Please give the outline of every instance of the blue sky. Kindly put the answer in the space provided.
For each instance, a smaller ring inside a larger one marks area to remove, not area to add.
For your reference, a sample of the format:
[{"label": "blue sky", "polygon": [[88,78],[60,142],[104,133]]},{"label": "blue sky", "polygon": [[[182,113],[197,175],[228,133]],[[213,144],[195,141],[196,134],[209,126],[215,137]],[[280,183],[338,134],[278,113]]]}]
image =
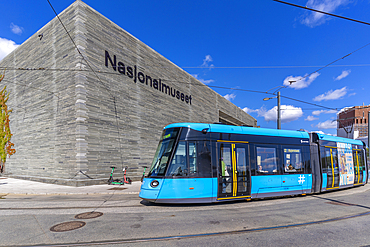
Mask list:
[{"label": "blue sky", "polygon": [[[336,116],[337,110],[355,105],[370,104],[368,99],[370,70],[370,44],[370,26],[319,14],[269,0],[219,1],[204,0],[160,1],[139,0],[131,1],[113,1],[85,0],[86,3],[186,71],[209,86],[214,90],[257,119],[259,127],[276,128],[276,98],[265,102],[262,98],[274,96],[265,94],[240,91],[243,90],[268,91],[272,93],[280,88],[281,95],[326,107],[323,108],[281,97],[282,119],[282,129],[320,131],[331,134],[336,134]],[[47,0],[29,0],[9,1],[3,0],[1,4],[2,13],[0,17],[0,59],[36,32],[55,16]],[[288,0],[292,3],[313,8],[370,23],[370,0]],[[73,0],[50,0],[58,14],[71,4]],[[338,59],[336,63],[315,73],[315,71]],[[289,79],[298,81],[289,85]],[[234,89],[222,89],[217,87],[236,88]],[[350,56],[340,59],[351,52]]]}]

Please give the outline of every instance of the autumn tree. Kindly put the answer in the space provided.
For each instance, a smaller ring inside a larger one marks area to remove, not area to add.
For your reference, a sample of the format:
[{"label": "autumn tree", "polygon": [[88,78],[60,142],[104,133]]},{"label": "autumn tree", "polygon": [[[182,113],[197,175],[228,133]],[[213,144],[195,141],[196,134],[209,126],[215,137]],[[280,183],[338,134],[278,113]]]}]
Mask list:
[{"label": "autumn tree", "polygon": [[[4,86],[4,87],[0,92],[0,105],[1,109],[0,116],[0,172],[3,173],[5,169],[5,164],[7,156],[13,155],[16,151],[13,147],[15,145],[10,141],[12,136],[10,129],[9,122],[10,122],[9,117],[9,113],[13,112],[11,111],[13,110],[8,110],[7,104],[6,104],[9,98],[9,94],[6,90],[6,86]],[[4,79],[5,73],[5,69],[3,75],[0,75],[0,82]]]}]

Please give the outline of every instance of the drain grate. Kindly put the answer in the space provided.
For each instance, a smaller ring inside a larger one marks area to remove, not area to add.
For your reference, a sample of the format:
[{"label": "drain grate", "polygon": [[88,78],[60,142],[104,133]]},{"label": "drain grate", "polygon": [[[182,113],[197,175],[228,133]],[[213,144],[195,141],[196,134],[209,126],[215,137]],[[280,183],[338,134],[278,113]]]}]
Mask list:
[{"label": "drain grate", "polygon": [[109,188],[111,189],[107,189],[110,190],[123,190],[128,188]]},{"label": "drain grate", "polygon": [[76,219],[90,219],[99,217],[103,215],[103,213],[99,212],[85,212],[87,213],[82,213],[75,216]]},{"label": "drain grate", "polygon": [[354,206],[354,204],[347,203],[343,202],[338,202],[332,201],[334,202],[326,202],[326,203],[334,205],[345,206]]},{"label": "drain grate", "polygon": [[50,231],[57,232],[62,232],[74,230],[78,229],[86,225],[86,223],[82,221],[73,221],[69,222],[66,222],[58,224],[50,228]]}]

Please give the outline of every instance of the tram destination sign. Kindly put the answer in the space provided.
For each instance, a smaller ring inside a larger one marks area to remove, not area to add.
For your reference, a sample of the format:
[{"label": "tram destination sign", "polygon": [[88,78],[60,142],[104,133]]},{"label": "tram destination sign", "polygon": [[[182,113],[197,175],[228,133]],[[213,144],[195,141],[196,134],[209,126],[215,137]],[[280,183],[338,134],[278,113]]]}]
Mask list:
[{"label": "tram destination sign", "polygon": [[119,73],[132,79],[134,83],[139,82],[143,84],[170,96],[191,105],[193,99],[191,95],[184,94],[184,93],[164,83],[163,83],[161,79],[153,78],[151,76],[147,75],[140,71],[139,72],[136,65],[132,66],[125,64],[121,61],[117,61],[116,55],[111,56],[107,50],[105,50],[105,66],[109,69],[109,63],[113,70]]}]

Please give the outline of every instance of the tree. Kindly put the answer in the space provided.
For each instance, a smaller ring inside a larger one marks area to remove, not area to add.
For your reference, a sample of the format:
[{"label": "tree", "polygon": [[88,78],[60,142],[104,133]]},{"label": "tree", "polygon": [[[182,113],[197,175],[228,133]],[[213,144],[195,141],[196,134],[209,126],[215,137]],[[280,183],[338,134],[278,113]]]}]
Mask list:
[{"label": "tree", "polygon": [[[3,173],[4,171],[7,154],[9,157],[12,155],[17,151],[13,148],[14,144],[10,141],[12,136],[10,129],[9,122],[10,122],[9,117],[9,113],[13,112],[11,111],[13,110],[8,110],[7,104],[6,104],[9,98],[9,94],[6,90],[6,86],[4,86],[4,87],[0,92],[0,106],[1,110],[0,115],[0,172]],[[0,82],[2,81],[5,75],[5,71],[4,69],[4,74],[0,76]]]}]

